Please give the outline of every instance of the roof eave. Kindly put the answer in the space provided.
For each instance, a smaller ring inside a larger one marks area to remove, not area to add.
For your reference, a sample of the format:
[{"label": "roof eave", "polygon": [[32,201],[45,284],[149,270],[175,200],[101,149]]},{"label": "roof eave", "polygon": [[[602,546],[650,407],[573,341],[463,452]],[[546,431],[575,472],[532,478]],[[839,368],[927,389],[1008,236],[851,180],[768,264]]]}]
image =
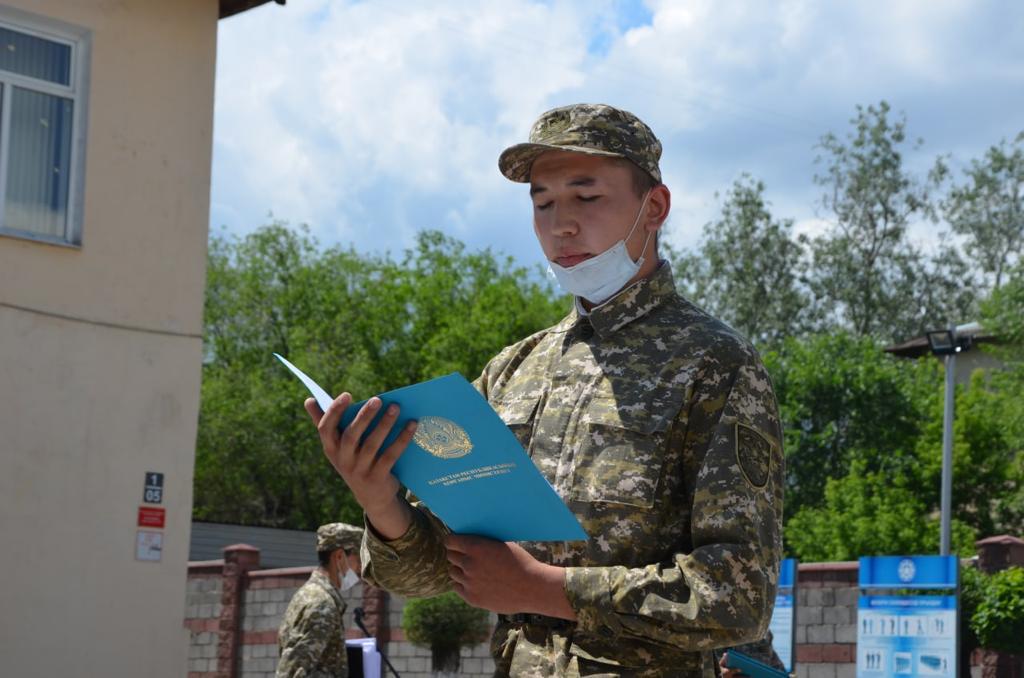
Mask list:
[{"label": "roof eave", "polygon": [[[254,8],[267,3],[271,0],[219,0],[219,19],[223,19]],[[287,0],[273,0],[280,5],[284,5]]]}]

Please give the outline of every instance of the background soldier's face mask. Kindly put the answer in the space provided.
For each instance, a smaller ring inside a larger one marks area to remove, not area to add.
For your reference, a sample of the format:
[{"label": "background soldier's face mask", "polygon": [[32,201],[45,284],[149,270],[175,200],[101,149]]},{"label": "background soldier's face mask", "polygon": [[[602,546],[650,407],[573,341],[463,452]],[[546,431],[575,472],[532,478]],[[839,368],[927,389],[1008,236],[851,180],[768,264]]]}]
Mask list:
[{"label": "background soldier's face mask", "polygon": [[350,589],[358,583],[360,578],[350,566],[341,579],[340,589],[343,591]]},{"label": "background soldier's face mask", "polygon": [[[635,263],[629,255],[626,242],[633,234],[639,223],[650,194],[649,190],[645,195],[639,211],[632,227],[627,235],[602,253],[571,267],[563,267],[554,262],[549,262],[549,271],[565,292],[581,297],[595,305],[603,302],[618,292],[642,267],[644,260],[642,255]],[[649,232],[642,251],[646,251],[652,232]]]}]

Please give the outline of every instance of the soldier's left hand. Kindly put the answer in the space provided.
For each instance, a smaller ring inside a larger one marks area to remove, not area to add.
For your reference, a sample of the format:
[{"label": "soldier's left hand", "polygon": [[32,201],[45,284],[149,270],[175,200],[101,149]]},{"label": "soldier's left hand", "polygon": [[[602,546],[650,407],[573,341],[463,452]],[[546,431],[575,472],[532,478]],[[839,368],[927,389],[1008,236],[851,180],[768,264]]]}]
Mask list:
[{"label": "soldier's left hand", "polygon": [[517,544],[468,535],[449,535],[446,540],[450,574],[455,592],[471,605],[502,614],[533,613],[574,620],[575,614],[568,602],[564,588],[564,569],[539,562]]}]

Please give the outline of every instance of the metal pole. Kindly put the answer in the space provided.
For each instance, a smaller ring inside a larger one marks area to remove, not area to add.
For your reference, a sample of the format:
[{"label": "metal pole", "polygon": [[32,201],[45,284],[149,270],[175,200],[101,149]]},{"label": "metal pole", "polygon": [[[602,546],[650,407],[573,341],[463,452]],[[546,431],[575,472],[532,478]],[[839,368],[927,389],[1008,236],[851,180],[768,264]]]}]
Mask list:
[{"label": "metal pole", "polygon": [[[356,607],[354,611],[354,619],[357,626],[363,631],[367,638],[375,637],[365,626],[363,621],[365,614],[364,608],[360,607]],[[401,678],[399,673],[394,668],[383,651],[383,647],[379,649],[383,662],[396,678]]]},{"label": "metal pole", "polygon": [[[947,556],[951,554],[951,517],[953,464],[952,459],[954,408],[955,395],[954,380],[956,352],[945,355],[945,386],[943,440],[943,455],[941,485],[941,518],[940,555]],[[955,347],[957,342],[955,331],[955,325],[951,328]]]}]

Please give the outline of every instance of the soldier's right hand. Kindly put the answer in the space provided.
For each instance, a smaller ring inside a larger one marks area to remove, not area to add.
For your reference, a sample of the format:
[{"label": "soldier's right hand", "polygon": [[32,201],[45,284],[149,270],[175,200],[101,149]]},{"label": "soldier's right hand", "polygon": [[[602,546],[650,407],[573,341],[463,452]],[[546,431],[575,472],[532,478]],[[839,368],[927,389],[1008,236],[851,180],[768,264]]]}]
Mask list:
[{"label": "soldier's right hand", "polygon": [[[326,413],[322,412],[314,399],[307,399],[304,405],[317,427],[325,455],[349,487],[355,498],[376,528],[387,538],[398,538],[408,526],[407,504],[397,496],[401,484],[391,472],[395,463],[411,441],[416,428],[416,422],[409,421],[392,443],[381,452],[381,446],[391,431],[399,415],[399,407],[393,404],[387,408],[377,425],[362,439],[383,403],[376,396],[367,401],[344,431],[339,431],[339,423],[343,413],[352,402],[351,394],[343,393],[331,403]],[[388,534],[401,528],[397,536]]]}]

